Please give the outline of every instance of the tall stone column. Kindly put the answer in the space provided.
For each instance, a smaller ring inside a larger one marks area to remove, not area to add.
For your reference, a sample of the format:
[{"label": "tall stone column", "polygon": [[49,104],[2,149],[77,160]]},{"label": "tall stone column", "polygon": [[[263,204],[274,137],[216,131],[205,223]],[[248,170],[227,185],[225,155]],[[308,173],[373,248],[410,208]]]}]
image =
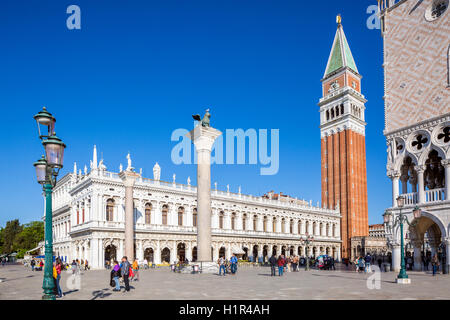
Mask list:
[{"label": "tall stone column", "polygon": [[445,159],[441,161],[441,162],[445,169],[445,200],[449,200],[450,198],[450,159]]},{"label": "tall stone column", "polygon": [[426,168],[425,166],[421,165],[419,166],[415,166],[415,169],[417,173],[418,185],[418,203],[425,203],[425,195],[424,176],[424,172]]},{"label": "tall stone column", "polygon": [[196,148],[198,165],[197,166],[197,206],[198,210],[197,233],[197,256],[199,262],[211,262],[212,259],[211,254],[211,173],[210,166],[212,146],[216,138],[223,134],[219,131],[210,127],[204,127],[200,124],[187,135],[193,142]]},{"label": "tall stone column", "polygon": [[421,255],[422,251],[421,250],[422,246],[422,242],[420,241],[413,241],[414,249],[414,270],[417,271],[421,271],[422,269],[422,259]]},{"label": "tall stone column", "polygon": [[399,272],[401,267],[401,249],[400,245],[396,244],[395,243],[392,247],[392,270],[395,272]]},{"label": "tall stone column", "polygon": [[133,192],[133,188],[135,181],[140,175],[136,173],[131,170],[126,170],[119,173],[119,177],[121,178],[125,186],[125,240],[124,247],[125,256],[127,256],[128,260],[132,262],[134,259],[134,215]]},{"label": "tall stone column", "polygon": [[393,172],[388,175],[389,177],[392,181],[392,207],[397,207],[397,202],[396,200],[399,195],[399,183],[400,173],[398,172]]}]

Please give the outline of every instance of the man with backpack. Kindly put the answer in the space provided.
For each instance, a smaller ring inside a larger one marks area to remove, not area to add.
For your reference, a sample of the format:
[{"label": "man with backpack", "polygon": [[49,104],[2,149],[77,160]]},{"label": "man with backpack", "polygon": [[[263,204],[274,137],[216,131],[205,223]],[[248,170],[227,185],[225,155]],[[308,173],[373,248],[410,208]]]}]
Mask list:
[{"label": "man with backpack", "polygon": [[275,276],[276,274],[277,258],[276,259],[275,254],[274,254],[269,258],[269,262],[271,266],[271,276]]},{"label": "man with backpack", "polygon": [[365,273],[370,272],[370,266],[372,258],[371,257],[370,253],[366,255],[364,259],[365,263],[365,267],[364,271]]},{"label": "man with backpack", "polygon": [[236,255],[235,257],[234,253],[230,259],[231,269],[231,273],[234,275],[236,273],[237,269],[237,265],[238,261]]},{"label": "man with backpack", "polygon": [[226,270],[225,262],[226,264],[226,262],[223,256],[221,256],[218,261],[219,267],[219,276],[221,275],[222,269],[223,271],[223,276],[225,276]]},{"label": "man with backpack", "polygon": [[123,278],[125,286],[125,292],[129,292],[130,291],[129,280],[131,266],[129,262],[128,261],[126,256],[125,255],[122,259],[122,262],[120,266],[121,272],[121,274]]}]

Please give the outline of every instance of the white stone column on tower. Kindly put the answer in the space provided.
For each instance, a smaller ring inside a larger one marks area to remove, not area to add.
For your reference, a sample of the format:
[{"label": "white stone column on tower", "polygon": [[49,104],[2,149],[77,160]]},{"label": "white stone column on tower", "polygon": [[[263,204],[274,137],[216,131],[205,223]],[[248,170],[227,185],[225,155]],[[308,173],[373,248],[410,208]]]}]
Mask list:
[{"label": "white stone column on tower", "polygon": [[125,249],[125,254],[130,262],[134,260],[134,211],[133,188],[135,181],[140,175],[134,172],[133,172],[130,163],[128,169],[119,173],[119,176],[122,180],[125,186]]},{"label": "white stone column on tower", "polygon": [[[445,200],[449,200],[450,198],[450,159],[443,159],[445,160],[441,160],[441,162],[445,169]],[[449,257],[448,260],[450,260],[450,258],[447,254],[447,257]]]},{"label": "white stone column on tower", "polygon": [[397,202],[396,200],[399,195],[399,183],[400,173],[398,172],[392,172],[388,175],[392,182],[392,207],[397,207]]},{"label": "white stone column on tower", "polygon": [[94,145],[93,154],[92,166],[91,170],[94,174],[95,175],[97,174],[98,162],[96,145]]},{"label": "white stone column on tower", "polygon": [[415,171],[417,172],[418,188],[418,203],[425,203],[425,193],[424,178],[424,174],[426,167],[423,165],[418,165],[420,166],[415,166]]},{"label": "white stone column on tower", "polygon": [[199,124],[187,135],[194,143],[197,155],[197,203],[198,207],[197,236],[197,257],[199,262],[212,262],[211,251],[211,170],[210,166],[212,146],[216,138],[223,134],[219,131],[211,127],[205,127]]}]

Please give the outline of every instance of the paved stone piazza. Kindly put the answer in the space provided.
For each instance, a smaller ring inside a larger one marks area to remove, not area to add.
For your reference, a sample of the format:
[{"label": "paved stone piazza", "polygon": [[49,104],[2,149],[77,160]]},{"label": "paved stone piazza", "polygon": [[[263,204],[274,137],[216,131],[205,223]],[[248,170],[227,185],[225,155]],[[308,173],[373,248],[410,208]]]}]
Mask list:
[{"label": "paved stone piazza", "polygon": [[[409,285],[400,285],[395,283],[396,272],[381,273],[381,289],[368,289],[366,284],[369,275],[346,270],[328,271],[311,270],[307,272],[302,269],[298,272],[287,273],[281,277],[270,277],[270,267],[240,267],[236,275],[219,276],[215,274],[184,274],[174,273],[166,268],[140,270],[140,281],[133,281],[131,291],[127,293],[119,292],[113,292],[109,284],[109,271],[103,270],[93,270],[81,272],[81,290],[68,291],[66,284],[69,274],[64,273],[62,279],[62,288],[66,295],[61,300],[144,299],[168,299],[213,300],[217,299],[264,300],[312,299],[318,300],[339,299],[450,299],[450,276],[440,274],[433,278],[430,273],[420,272],[407,272],[413,282]],[[33,272],[20,265],[0,266],[0,299],[30,299],[37,300],[41,299],[43,273],[39,271]]]}]

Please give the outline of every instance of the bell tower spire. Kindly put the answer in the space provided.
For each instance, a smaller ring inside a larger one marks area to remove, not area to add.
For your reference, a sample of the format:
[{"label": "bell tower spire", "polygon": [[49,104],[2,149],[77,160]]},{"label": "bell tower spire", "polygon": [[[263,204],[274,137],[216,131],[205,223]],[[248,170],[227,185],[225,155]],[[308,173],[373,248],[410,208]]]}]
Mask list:
[{"label": "bell tower spire", "polygon": [[336,17],[337,28],[322,82],[323,96],[319,99],[320,114],[321,148],[322,202],[328,208],[339,206],[342,217],[341,219],[342,257],[351,258],[351,244],[350,239],[355,236],[368,236],[367,182],[366,173],[365,138],[365,124],[364,113],[366,100],[361,93],[361,77],[357,68],[344,33],[340,15]]}]

